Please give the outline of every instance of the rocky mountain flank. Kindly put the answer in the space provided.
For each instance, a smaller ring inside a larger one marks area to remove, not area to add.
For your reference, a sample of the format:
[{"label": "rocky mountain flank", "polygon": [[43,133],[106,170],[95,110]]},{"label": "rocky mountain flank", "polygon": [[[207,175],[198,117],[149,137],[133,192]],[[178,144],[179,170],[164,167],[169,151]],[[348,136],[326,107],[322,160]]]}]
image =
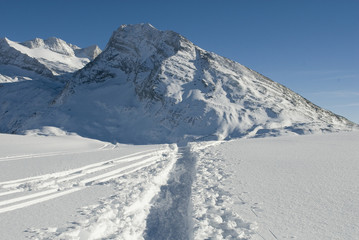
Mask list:
[{"label": "rocky mountain flank", "polygon": [[46,110],[36,111],[35,115],[17,125],[15,130],[11,125],[6,131],[23,132],[47,126],[53,126],[85,136],[110,141],[117,141],[127,143],[157,143],[202,140],[229,139],[243,137],[251,137],[274,136],[286,134],[306,134],[310,133],[344,131],[356,129],[357,125],[342,117],[319,107],[287,88],[240,64],[200,48],[179,34],[172,31],[161,31],[148,24],[138,24],[136,25],[123,25],[114,32],[103,52],[84,67],[73,74],[61,89],[50,94],[53,98],[49,101]]}]

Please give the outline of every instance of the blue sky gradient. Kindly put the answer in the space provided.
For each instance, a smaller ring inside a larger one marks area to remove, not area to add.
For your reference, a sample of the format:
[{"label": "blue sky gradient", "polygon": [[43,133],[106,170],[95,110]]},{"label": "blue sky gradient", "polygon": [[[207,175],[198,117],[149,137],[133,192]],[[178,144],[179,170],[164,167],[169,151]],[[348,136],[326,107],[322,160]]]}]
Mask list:
[{"label": "blue sky gradient", "polygon": [[172,30],[181,34],[202,48],[237,61],[286,86],[318,105],[344,116],[353,121],[359,123],[359,0],[272,0],[227,0],[223,1],[205,0],[162,1],[127,0],[117,1],[111,0],[93,1],[89,0],[63,1],[5,1],[1,1],[0,28],[0,36],[19,42],[32,39],[36,37],[45,38],[55,36],[81,47],[97,44],[103,49],[113,31],[123,24],[150,23],[160,30]]}]

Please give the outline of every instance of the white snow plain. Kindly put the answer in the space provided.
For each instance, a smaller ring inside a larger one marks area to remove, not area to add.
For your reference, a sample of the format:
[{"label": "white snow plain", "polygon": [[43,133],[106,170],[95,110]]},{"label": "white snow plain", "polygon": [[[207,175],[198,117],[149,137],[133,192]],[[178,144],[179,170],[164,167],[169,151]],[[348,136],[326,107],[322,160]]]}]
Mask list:
[{"label": "white snow plain", "polygon": [[47,128],[57,136],[23,136],[0,134],[0,235],[2,239],[218,239],[355,239],[359,234],[359,191],[358,187],[359,177],[359,132],[339,133],[320,135],[298,136],[189,143],[185,146],[167,145],[135,145],[113,144],[66,134],[57,129]]}]

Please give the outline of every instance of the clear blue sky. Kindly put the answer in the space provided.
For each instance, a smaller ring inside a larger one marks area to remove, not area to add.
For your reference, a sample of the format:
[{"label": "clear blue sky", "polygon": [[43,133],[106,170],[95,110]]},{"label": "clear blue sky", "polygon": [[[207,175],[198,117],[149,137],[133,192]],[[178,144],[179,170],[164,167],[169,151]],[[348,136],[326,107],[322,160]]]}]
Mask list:
[{"label": "clear blue sky", "polygon": [[206,50],[212,51],[241,63],[296,91],[316,104],[359,123],[359,0],[222,0],[185,0],[179,1],[165,0],[132,0],[114,1],[110,0],[94,1],[89,0],[37,1],[4,1],[0,5],[2,10],[0,16],[0,37],[6,37],[15,41],[25,41],[36,37],[45,38],[55,36],[81,47],[97,44],[103,49],[113,31],[122,24],[150,23],[160,30],[174,30]]}]

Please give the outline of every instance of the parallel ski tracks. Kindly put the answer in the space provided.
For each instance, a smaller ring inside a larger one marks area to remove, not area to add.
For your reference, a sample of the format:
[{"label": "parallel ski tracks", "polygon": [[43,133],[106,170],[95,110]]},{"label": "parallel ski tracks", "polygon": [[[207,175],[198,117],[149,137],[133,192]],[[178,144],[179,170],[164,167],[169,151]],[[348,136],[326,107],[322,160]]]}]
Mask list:
[{"label": "parallel ski tracks", "polygon": [[64,152],[63,151],[57,152],[40,153],[36,154],[29,154],[10,156],[0,157],[0,162],[11,161],[27,159],[32,158],[48,157],[59,156],[74,154],[84,153],[88,153],[101,151],[106,150],[111,146],[113,146],[112,148],[116,147],[110,144],[104,144],[103,146],[97,149],[85,151]]},{"label": "parallel ski tracks", "polygon": [[46,201],[72,193],[97,184],[102,184],[118,177],[134,172],[151,165],[163,159],[162,155],[169,151],[167,148],[160,150],[148,150],[120,157],[107,160],[73,169],[37,176],[7,181],[0,182],[0,198],[7,198],[4,200],[0,200],[0,214],[29,206]]}]

